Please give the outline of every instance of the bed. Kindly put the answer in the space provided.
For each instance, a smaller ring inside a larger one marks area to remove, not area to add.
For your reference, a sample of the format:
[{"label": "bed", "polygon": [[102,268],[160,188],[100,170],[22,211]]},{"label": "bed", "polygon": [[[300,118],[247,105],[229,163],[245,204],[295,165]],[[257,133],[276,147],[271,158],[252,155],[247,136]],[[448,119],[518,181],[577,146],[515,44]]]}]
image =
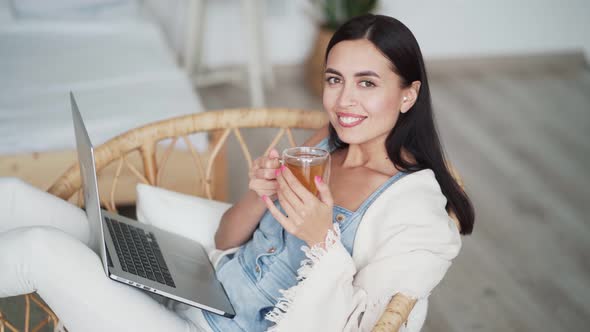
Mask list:
[{"label": "bed", "polygon": [[[97,145],[129,129],[159,120],[204,111],[202,104],[187,74],[177,66],[174,55],[165,42],[157,25],[148,18],[134,1],[79,0],[48,2],[37,0],[0,0],[0,100],[0,176],[17,176],[44,190],[75,161],[75,143],[68,94],[73,90],[93,143]],[[174,163],[184,164],[191,154],[179,144],[169,159],[170,170],[180,177],[191,169],[175,168]],[[129,191],[118,194],[117,203],[133,203],[135,197],[134,180],[129,179]],[[193,146],[200,151],[208,150],[208,138],[202,134],[190,137]],[[178,181],[167,186],[181,192],[190,193],[192,189],[186,181]],[[141,170],[141,158],[131,158],[130,162]],[[127,181],[123,173],[121,183]]]}]

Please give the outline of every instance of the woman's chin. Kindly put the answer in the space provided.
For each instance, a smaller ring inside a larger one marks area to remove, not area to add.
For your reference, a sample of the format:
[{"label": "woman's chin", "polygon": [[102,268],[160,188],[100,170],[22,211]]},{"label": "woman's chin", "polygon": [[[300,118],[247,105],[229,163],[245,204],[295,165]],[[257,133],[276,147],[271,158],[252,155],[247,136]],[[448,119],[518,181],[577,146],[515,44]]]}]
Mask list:
[{"label": "woman's chin", "polygon": [[365,142],[366,140],[359,137],[352,137],[345,135],[338,135],[339,139],[344,143],[349,145],[353,144],[359,144]]},{"label": "woman's chin", "polygon": [[341,142],[350,145],[364,145],[368,143],[372,143],[381,142],[384,144],[386,139],[388,135],[386,134],[377,136],[367,135],[360,135],[342,134],[337,132],[338,137]]}]

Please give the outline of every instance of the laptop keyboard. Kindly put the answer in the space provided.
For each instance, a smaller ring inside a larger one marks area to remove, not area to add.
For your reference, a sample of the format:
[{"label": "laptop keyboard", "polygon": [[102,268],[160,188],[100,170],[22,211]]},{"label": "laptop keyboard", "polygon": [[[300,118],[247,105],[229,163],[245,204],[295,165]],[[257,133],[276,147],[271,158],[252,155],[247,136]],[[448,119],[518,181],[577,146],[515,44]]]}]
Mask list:
[{"label": "laptop keyboard", "polygon": [[150,232],[146,233],[143,229],[132,226],[107,217],[104,218],[112,238],[121,267],[126,272],[146,278],[172,287],[176,287],[163,256],[154,234]]}]

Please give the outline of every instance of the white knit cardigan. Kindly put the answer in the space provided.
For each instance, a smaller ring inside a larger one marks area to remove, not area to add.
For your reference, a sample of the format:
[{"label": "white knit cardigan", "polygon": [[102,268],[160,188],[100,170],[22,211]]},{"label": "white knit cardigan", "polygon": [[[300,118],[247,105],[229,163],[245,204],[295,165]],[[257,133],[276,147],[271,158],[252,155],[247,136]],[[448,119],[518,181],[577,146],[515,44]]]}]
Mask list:
[{"label": "white knit cardigan", "polygon": [[419,300],[410,314],[407,324],[399,331],[420,331],[425,319],[427,308],[427,298],[435,286],[441,281],[461,247],[460,235],[456,225],[445,210],[446,200],[431,170],[427,169],[406,176],[394,183],[376,199],[364,215],[358,228],[352,258],[339,240],[339,228],[335,223],[335,232],[327,235],[327,249],[302,247],[307,257],[298,272],[299,283],[291,288],[282,291],[283,297],[266,318],[275,323],[268,331],[339,331],[370,331],[376,323],[393,295],[399,292]]}]

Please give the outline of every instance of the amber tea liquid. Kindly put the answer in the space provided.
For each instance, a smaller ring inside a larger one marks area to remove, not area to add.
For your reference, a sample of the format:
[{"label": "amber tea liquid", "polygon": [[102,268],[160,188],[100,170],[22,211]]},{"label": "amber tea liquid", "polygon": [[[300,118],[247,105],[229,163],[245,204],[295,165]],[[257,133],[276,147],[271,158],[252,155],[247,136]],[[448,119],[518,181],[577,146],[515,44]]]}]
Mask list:
[{"label": "amber tea liquid", "polygon": [[318,159],[317,155],[305,153],[297,153],[289,158],[285,158],[284,163],[297,178],[312,194],[317,195],[318,191],[314,180],[315,176],[324,177],[327,165],[328,165],[327,159]]}]

